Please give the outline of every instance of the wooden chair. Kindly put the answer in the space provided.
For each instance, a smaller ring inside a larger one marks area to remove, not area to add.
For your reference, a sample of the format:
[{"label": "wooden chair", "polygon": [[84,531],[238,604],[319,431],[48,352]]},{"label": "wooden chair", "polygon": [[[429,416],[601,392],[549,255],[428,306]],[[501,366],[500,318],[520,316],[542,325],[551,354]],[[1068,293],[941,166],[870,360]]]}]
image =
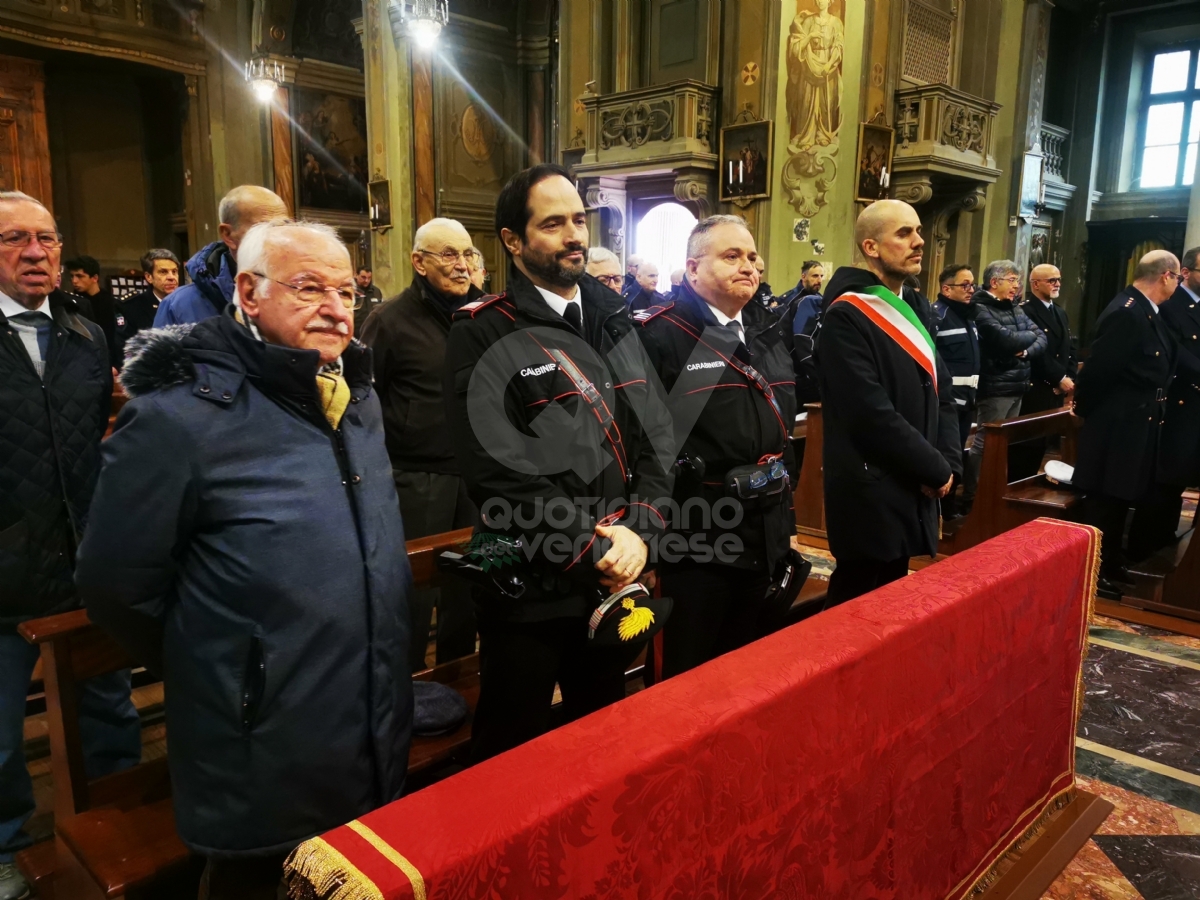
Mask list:
[{"label": "wooden chair", "polygon": [[[18,867],[42,897],[59,897],[68,900],[122,897],[135,898],[151,889],[160,895],[174,884],[196,879],[200,861],[192,857],[176,832],[166,758],[156,760],[92,781],[86,777],[78,716],[79,685],[86,679],[137,665],[105,631],[92,623],[83,609],[24,623],[18,628],[26,640],[40,647],[54,786],[55,841],[37,845],[18,854]],[[416,587],[437,583],[436,555],[470,540],[471,528],[410,541],[407,549]],[[470,719],[454,735],[414,739],[410,759],[410,773],[428,770],[448,760],[470,740]],[[473,655],[413,676],[449,684],[464,694],[472,711],[478,696],[478,654]]]}]

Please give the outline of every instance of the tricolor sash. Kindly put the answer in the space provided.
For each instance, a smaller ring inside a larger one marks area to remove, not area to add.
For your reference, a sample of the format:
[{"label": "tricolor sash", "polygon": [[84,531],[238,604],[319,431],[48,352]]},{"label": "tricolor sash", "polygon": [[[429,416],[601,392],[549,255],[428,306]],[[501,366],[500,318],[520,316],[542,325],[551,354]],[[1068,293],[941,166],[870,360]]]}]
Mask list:
[{"label": "tricolor sash", "polygon": [[937,384],[934,341],[909,304],[881,284],[865,287],[861,292],[846,292],[832,302],[847,302],[856,308],[906,352],[919,365],[929,374],[936,394]]}]

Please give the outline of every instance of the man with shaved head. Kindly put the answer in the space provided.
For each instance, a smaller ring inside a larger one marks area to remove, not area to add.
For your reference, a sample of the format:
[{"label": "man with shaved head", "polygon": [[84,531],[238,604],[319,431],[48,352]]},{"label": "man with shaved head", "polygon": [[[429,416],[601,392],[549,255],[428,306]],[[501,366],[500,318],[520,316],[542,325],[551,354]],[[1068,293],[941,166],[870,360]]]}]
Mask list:
[{"label": "man with shaved head", "polygon": [[184,266],[193,283],[179,288],[162,301],[155,316],[154,327],[176,324],[195,323],[220,314],[233,299],[237,271],[236,254],[241,240],[255,224],[287,217],[287,207],[274,192],[256,185],[241,185],[230,190],[221,200],[218,209],[220,239],[200,249]]},{"label": "man with shaved head", "polygon": [[653,261],[645,261],[639,265],[635,276],[639,290],[628,298],[631,312],[637,312],[655,305],[662,301],[663,295],[658,292],[658,285],[660,276],[658,267]]},{"label": "man with shaved head", "polygon": [[625,281],[621,292],[628,302],[629,298],[637,293],[640,289],[637,279],[637,272],[644,260],[641,256],[634,254],[627,257]]},{"label": "man with shaved head", "polygon": [[[1076,381],[1075,408],[1084,421],[1080,435],[1073,484],[1087,493],[1081,518],[1103,531],[1100,589],[1116,594],[1131,578],[1126,567],[1127,559],[1143,557],[1154,549],[1156,513],[1163,499],[1157,487],[1159,445],[1168,390],[1174,369],[1177,347],[1158,309],[1177,289],[1181,276],[1179,259],[1166,250],[1155,250],[1143,256],[1135,269],[1133,283],[1115,297],[1098,319],[1090,353]],[[1136,509],[1129,535],[1128,558],[1121,544],[1127,510],[1132,506]]]},{"label": "man with shaved head", "polygon": [[[414,538],[443,533],[474,524],[478,515],[469,497],[450,438],[443,395],[443,371],[453,311],[483,295],[470,279],[478,255],[470,235],[460,221],[437,217],[422,225],[415,234],[411,262],[415,274],[411,285],[369,317],[360,337],[373,349],[375,386],[383,409],[385,436],[407,536]],[[469,589],[460,579],[448,579],[443,587],[414,590],[411,595],[412,637],[410,660],[414,670],[423,669],[433,609],[437,608],[436,662],[440,663],[474,653],[476,625]]]},{"label": "man with shaved head", "polygon": [[855,239],[865,261],[865,269],[840,267],[828,284],[822,325],[815,348],[823,410],[825,503],[828,540],[837,564],[827,595],[827,609],[906,575],[910,556],[936,554],[940,498],[946,496],[962,466],[958,422],[949,373],[937,354],[930,331],[934,315],[927,301],[902,285],[908,276],[920,273],[924,246],[921,221],[912,206],[897,200],[881,200],[865,208],[856,222]]}]

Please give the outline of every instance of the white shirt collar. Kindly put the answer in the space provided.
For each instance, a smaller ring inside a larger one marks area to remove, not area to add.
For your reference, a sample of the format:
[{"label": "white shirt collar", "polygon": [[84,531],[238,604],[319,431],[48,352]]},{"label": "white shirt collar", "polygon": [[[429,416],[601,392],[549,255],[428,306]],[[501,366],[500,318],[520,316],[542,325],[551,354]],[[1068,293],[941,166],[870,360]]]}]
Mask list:
[{"label": "white shirt collar", "polygon": [[1200,295],[1198,295],[1189,288],[1184,283],[1180,282],[1180,286],[1192,299],[1194,303],[1200,303]]},{"label": "white shirt collar", "polygon": [[45,298],[40,306],[33,310],[30,310],[20,304],[4,293],[0,291],[0,310],[6,318],[10,318],[15,315],[31,311],[44,313],[47,317],[52,317],[49,305],[49,295]]},{"label": "white shirt collar", "polygon": [[1153,310],[1155,314],[1159,314],[1159,305],[1153,302],[1154,301],[1149,301]]},{"label": "white shirt collar", "polygon": [[709,308],[717,319],[718,323],[723,326],[727,325],[731,322],[735,322],[744,328],[741,309],[733,318],[727,316],[719,309],[711,304],[707,304]]},{"label": "white shirt collar", "polygon": [[562,317],[569,303],[580,304],[580,312],[582,312],[580,292],[577,284],[572,298],[564,298],[557,294],[543,288],[539,286],[535,285],[540,294],[553,311]]},{"label": "white shirt collar", "polygon": [[1038,298],[1047,310],[1051,309],[1054,305],[1053,300],[1046,300]]}]

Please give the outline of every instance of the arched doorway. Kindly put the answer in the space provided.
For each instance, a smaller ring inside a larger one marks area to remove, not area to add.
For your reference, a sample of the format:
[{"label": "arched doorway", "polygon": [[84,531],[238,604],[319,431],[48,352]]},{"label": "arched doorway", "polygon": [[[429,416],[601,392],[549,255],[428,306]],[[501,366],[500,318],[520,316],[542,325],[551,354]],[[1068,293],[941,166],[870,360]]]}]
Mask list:
[{"label": "arched doorway", "polygon": [[697,223],[696,217],[683,205],[673,202],[666,202],[655,206],[646,213],[637,225],[634,253],[646,261],[655,263],[659,270],[661,291],[669,290],[671,272],[685,267],[687,239],[692,229]]}]

